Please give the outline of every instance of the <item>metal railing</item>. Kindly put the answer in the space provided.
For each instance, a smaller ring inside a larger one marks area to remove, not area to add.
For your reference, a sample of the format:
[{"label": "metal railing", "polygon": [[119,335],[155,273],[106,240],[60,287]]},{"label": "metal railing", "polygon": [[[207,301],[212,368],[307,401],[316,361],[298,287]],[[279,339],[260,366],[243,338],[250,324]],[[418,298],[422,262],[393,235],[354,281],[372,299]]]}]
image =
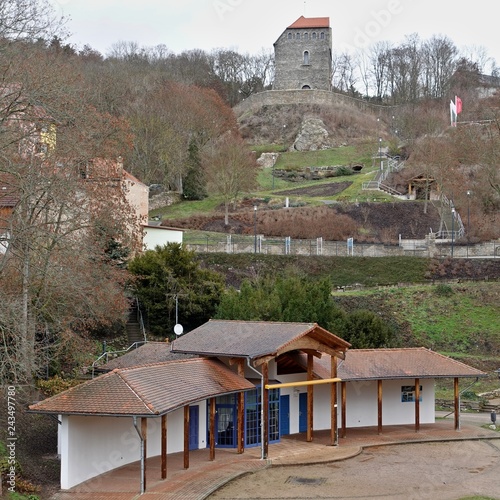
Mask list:
[{"label": "metal railing", "polygon": [[135,342],[126,349],[115,351],[106,351],[101,354],[92,364],[91,369],[92,367],[92,378],[94,378],[96,369],[100,361],[105,360],[104,363],[105,365],[109,360],[109,356],[116,357],[119,355],[124,354],[145,344],[148,341],[142,341],[140,342]]}]

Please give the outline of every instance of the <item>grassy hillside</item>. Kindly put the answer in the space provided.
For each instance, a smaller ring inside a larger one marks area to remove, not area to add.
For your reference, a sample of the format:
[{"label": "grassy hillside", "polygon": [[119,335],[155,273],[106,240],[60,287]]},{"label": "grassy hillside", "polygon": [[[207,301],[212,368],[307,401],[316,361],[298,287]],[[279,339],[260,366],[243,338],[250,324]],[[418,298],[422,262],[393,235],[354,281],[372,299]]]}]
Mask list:
[{"label": "grassy hillside", "polygon": [[[386,258],[317,257],[240,254],[199,254],[199,258],[203,265],[223,273],[226,277],[227,286],[239,287],[243,279],[278,274],[289,271],[315,278],[328,277],[332,280],[332,299],[347,312],[362,309],[373,311],[394,327],[397,333],[394,345],[401,347],[426,347],[464,362],[492,374],[487,380],[480,381],[473,391],[482,392],[499,387],[498,377],[492,372],[500,367],[500,260],[475,261],[477,281],[458,282],[465,277],[457,274],[454,261],[441,262],[441,266],[451,269],[443,275],[454,280],[440,281],[437,275],[429,278],[429,271],[435,268],[436,260],[411,257]],[[448,381],[439,385],[439,397],[450,397],[451,386]]]}]

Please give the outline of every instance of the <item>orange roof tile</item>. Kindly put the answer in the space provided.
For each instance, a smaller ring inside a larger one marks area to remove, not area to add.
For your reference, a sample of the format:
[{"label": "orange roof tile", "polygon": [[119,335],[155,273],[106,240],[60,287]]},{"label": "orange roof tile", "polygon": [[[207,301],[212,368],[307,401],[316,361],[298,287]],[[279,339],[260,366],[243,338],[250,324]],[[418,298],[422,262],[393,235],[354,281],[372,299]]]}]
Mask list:
[{"label": "orange roof tile", "polygon": [[324,17],[306,18],[303,16],[301,16],[291,25],[286,29],[300,29],[323,28],[330,28],[330,21],[329,17]]},{"label": "orange roof tile", "polygon": [[39,413],[118,416],[151,416],[162,415],[187,405],[219,395],[254,389],[255,385],[234,373],[218,360],[202,358],[187,359],[114,370],[59,394],[29,406],[29,411]]},{"label": "orange roof tile", "polygon": [[171,344],[167,342],[155,342],[151,341],[146,343],[138,348],[126,353],[111,360],[105,364],[99,367],[99,370],[106,371],[110,371],[119,368],[126,368],[150,364],[189,358],[194,357],[195,355],[171,353]]},{"label": "orange roof tile", "polygon": [[[477,369],[428,349],[422,347],[418,348],[386,349],[351,349],[346,354],[345,360],[338,361],[338,377],[345,381],[349,381],[415,378],[469,378],[484,377],[488,375]],[[319,378],[330,378],[330,356],[324,356],[320,359],[314,359],[314,370]],[[306,364],[305,357],[301,356],[301,363],[305,368]]]}]

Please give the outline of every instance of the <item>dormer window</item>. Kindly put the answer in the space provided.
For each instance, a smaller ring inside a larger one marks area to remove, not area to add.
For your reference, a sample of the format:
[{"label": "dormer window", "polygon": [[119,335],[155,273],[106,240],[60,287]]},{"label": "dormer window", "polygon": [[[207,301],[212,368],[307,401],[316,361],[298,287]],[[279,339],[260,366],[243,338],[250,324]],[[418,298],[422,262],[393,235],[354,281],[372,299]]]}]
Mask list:
[{"label": "dormer window", "polygon": [[305,65],[309,65],[309,51],[304,51],[303,56],[303,64]]}]

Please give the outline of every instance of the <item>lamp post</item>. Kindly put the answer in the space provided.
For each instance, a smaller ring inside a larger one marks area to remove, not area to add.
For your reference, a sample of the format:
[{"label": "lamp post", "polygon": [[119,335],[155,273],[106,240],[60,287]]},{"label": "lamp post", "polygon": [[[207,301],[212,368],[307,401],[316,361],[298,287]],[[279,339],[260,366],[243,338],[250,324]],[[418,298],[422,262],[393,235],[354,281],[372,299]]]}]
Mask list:
[{"label": "lamp post", "polygon": [[254,205],[254,253],[257,253],[257,211],[257,207],[258,206]]},{"label": "lamp post", "polygon": [[455,208],[453,207],[451,211],[452,215],[451,228],[451,258],[453,258],[454,254],[454,224],[455,212]]},{"label": "lamp post", "polygon": [[470,201],[471,191],[467,189],[466,195],[467,193],[467,259],[469,256],[470,234]]}]

